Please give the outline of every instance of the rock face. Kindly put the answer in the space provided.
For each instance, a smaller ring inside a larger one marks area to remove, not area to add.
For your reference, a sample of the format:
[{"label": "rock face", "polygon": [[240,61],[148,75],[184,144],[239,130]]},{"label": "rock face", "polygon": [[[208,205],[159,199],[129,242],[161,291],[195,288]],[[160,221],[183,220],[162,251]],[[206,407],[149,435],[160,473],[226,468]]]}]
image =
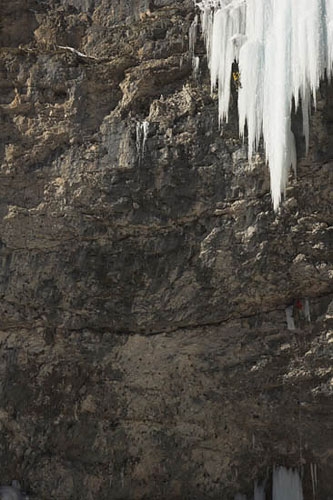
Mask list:
[{"label": "rock face", "polygon": [[[0,49],[1,122],[0,217],[0,381],[0,482],[7,485],[16,477],[32,499],[164,499],[232,499],[237,492],[251,496],[254,480],[263,480],[275,464],[302,468],[305,500],[313,499],[311,471],[317,470],[316,500],[332,500],[333,482],[333,366],[332,299],[330,175],[333,163],[333,88],[323,83],[313,120],[310,154],[305,158],[298,116],[293,120],[300,154],[297,179],[292,178],[279,214],[272,213],[268,173],[261,154],[249,165],[245,145],[238,139],[236,97],[234,89],[230,123],[218,131],[216,98],[211,97],[202,41],[198,40],[196,51],[202,60],[198,77],[193,77],[187,34],[194,15],[192,1],[146,0],[14,0],[2,6]],[[285,310],[290,305],[296,328],[288,331]],[[138,132],[143,122],[149,122],[146,143]],[[305,298],[309,299],[311,322],[304,314]]]}]

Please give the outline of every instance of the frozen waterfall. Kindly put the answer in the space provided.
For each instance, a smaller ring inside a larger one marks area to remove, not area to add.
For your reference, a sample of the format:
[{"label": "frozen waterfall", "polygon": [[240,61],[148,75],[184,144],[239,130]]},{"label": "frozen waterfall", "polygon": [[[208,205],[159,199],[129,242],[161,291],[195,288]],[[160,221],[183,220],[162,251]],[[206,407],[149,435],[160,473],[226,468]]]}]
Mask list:
[{"label": "frozen waterfall", "polygon": [[230,80],[233,61],[238,61],[241,82],[238,91],[239,129],[243,137],[246,123],[248,132],[248,153],[250,162],[262,136],[270,171],[271,191],[274,209],[278,208],[282,194],[285,190],[290,166],[296,167],[295,139],[291,130],[291,113],[294,100],[296,110],[301,105],[303,117],[303,130],[307,150],[309,143],[309,118],[311,98],[316,105],[316,91],[322,78],[332,76],[333,52],[333,0],[194,0],[201,11],[201,21],[203,33],[206,44],[212,89],[217,87],[219,100],[219,121],[228,120],[228,112],[230,96]]}]

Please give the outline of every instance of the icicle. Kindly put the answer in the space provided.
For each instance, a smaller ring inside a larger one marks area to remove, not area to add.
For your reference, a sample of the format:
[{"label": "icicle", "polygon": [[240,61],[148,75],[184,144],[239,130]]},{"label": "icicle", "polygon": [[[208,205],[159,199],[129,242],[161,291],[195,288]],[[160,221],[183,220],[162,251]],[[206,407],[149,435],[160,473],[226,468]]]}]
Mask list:
[{"label": "icicle", "polygon": [[137,122],[136,127],[136,147],[139,158],[141,159],[144,157],[145,149],[146,142],[149,128],[149,123],[150,122],[146,121],[141,122],[143,123]]},{"label": "icicle", "polygon": [[295,324],[293,314],[293,304],[285,309],[286,315],[287,326],[288,330],[295,330]]},{"label": "icicle", "polygon": [[137,153],[140,158],[141,154],[141,147],[142,135],[142,131],[141,126],[142,126],[140,122],[137,122],[136,125],[136,145]]},{"label": "icicle", "polygon": [[189,32],[189,50],[192,57],[194,54],[195,47],[197,36],[198,19],[198,15],[195,15],[195,17],[190,27]]},{"label": "icicle", "polygon": [[196,15],[190,27],[189,32],[189,51],[192,58],[193,79],[197,79],[198,78],[199,70],[200,58],[197,56],[195,56],[195,47],[197,36],[198,24],[199,18],[198,20],[198,15]]},{"label": "icicle", "polygon": [[194,56],[192,60],[193,74],[193,78],[196,79],[198,78],[199,72],[200,59],[199,56]]},{"label": "icicle", "polygon": [[210,63],[211,81],[211,87],[212,91],[218,86],[219,106],[219,122],[228,121],[228,116],[230,96],[230,80],[233,61],[238,57],[240,43],[239,37],[244,27],[245,12],[243,2],[233,2],[214,12],[211,24],[209,22],[209,28],[213,32],[209,35],[210,51],[208,55]]},{"label": "icicle", "polygon": [[142,156],[144,155],[146,142],[148,134],[149,124],[149,122],[148,121],[144,121],[142,124],[143,139],[142,140]]},{"label": "icicle", "polygon": [[266,499],[265,490],[265,483],[261,485],[260,485],[256,482],[255,481],[254,492],[254,500],[264,500]]},{"label": "icicle", "polygon": [[302,483],[299,474],[297,470],[287,469],[283,467],[275,467],[273,471],[273,493],[272,500],[303,500]]},{"label": "icicle", "polygon": [[194,3],[201,9],[201,24],[206,45],[212,90],[217,88],[219,100],[219,121],[228,120],[231,69],[235,59],[239,64],[241,84],[238,93],[239,128],[242,137],[247,124],[249,161],[258,148],[261,137],[263,137],[267,161],[270,169],[271,191],[274,210],[278,208],[282,194],[286,189],[289,170],[291,165],[296,173],[296,156],[295,139],[291,130],[292,103],[294,99],[296,110],[301,100],[303,119],[303,129],[307,152],[309,148],[309,118],[312,98],[316,106],[316,92],[323,77],[327,74],[330,79],[333,73],[333,0],[201,0]]},{"label": "icicle", "polygon": [[311,322],[310,307],[309,300],[307,299],[305,299],[304,304],[304,316],[306,321]]},{"label": "icicle", "polygon": [[313,494],[313,500],[315,500],[317,495],[318,482],[317,477],[317,466],[318,465],[310,463],[311,477]]}]

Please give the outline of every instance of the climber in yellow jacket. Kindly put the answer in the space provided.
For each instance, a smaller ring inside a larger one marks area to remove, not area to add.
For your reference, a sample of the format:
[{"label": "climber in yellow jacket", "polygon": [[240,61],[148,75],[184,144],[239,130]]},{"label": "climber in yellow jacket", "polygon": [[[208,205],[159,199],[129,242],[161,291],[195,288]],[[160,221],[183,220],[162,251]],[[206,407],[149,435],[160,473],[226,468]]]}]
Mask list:
[{"label": "climber in yellow jacket", "polygon": [[236,90],[237,90],[242,87],[241,86],[240,73],[239,71],[234,71],[233,73],[232,71],[232,76],[233,80]]}]

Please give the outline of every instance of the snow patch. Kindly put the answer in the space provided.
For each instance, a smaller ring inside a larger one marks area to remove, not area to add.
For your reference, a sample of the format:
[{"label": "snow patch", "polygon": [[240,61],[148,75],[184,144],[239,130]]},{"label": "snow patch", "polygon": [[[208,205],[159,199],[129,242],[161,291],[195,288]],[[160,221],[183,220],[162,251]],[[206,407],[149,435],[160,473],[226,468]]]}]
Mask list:
[{"label": "snow patch", "polygon": [[87,59],[92,59],[97,60],[97,58],[93,56],[89,56],[83,53],[72,47],[68,46],[57,45],[57,48],[72,52],[73,53],[82,58]]}]

